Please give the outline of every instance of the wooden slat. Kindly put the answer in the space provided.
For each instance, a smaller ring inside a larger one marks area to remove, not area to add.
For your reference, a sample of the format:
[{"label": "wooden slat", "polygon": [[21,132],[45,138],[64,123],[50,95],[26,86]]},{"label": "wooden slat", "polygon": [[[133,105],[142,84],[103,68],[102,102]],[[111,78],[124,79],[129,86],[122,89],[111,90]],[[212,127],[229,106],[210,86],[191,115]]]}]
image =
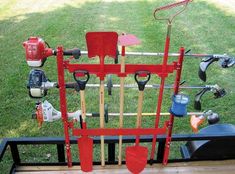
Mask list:
[{"label": "wooden slat", "polygon": [[[224,161],[207,161],[189,162],[171,163],[166,166],[162,166],[161,164],[156,164],[151,166],[147,166],[143,172],[141,173],[146,174],[150,174],[154,173],[163,174],[230,174],[235,172],[235,160],[226,160]],[[41,174],[47,173],[52,174],[56,173],[61,174],[59,173],[76,174],[82,174],[82,173],[79,166],[74,166],[71,168],[67,168],[67,166],[18,166],[16,169],[16,173],[21,174],[36,174],[43,173]],[[104,167],[98,166],[94,166],[94,167],[93,171],[97,174],[105,173],[106,174],[110,173],[115,174],[127,174],[131,173],[127,170],[125,165],[121,166],[121,167],[117,165],[108,165]]]}]

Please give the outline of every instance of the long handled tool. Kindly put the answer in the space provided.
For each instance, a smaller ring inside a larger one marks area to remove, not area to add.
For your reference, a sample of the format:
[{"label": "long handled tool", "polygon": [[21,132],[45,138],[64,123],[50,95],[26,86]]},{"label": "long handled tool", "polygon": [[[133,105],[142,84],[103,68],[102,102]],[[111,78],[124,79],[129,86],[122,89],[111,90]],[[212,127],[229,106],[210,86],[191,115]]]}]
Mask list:
[{"label": "long handled tool", "polygon": [[[125,73],[125,48],[126,46],[130,46],[140,44],[140,41],[136,36],[128,34],[129,35],[123,35],[119,36],[118,40],[120,45],[122,46],[122,50],[121,65],[121,73]],[[119,124],[119,128],[122,128],[123,126],[123,122],[124,104],[124,81],[125,77],[121,76],[123,77],[120,77],[120,115]],[[120,134],[119,139],[119,151],[118,160],[118,164],[121,165],[122,161],[122,137]]]},{"label": "long handled tool", "polygon": [[[89,136],[83,136],[80,138],[78,138],[78,144],[80,159],[81,170],[85,172],[89,172],[92,171],[93,153],[93,139],[88,137]],[[86,114],[85,95],[85,91],[86,83],[88,82],[89,78],[90,77],[88,72],[86,71],[75,71],[73,74],[74,78],[76,81],[80,89],[81,110],[82,112],[82,127],[83,129],[87,129],[86,124]],[[82,80],[77,77],[79,76],[84,76],[87,78],[83,80]]]},{"label": "long handled tool", "polygon": [[[138,136],[136,137],[135,146],[130,146],[126,148],[126,165],[129,171],[130,171],[135,174],[137,174],[141,172],[145,167],[147,163],[148,154],[148,150],[147,147],[141,146],[139,145],[140,137]],[[138,71],[140,72],[136,72],[135,77],[136,82],[137,82],[139,90],[138,105],[137,115],[136,128],[141,128],[142,109],[144,93],[144,89],[147,82],[149,81],[150,77],[150,73],[145,71]],[[142,75],[147,75],[147,76],[146,80],[140,80],[136,77],[139,76],[144,76]]]},{"label": "long handled tool", "polygon": [[[87,46],[88,52],[88,57],[91,58],[96,57],[94,56],[99,56],[100,62],[100,72],[98,76],[99,76],[100,80],[100,107],[100,128],[104,128],[104,80],[105,76],[104,69],[104,60],[105,56],[110,56],[108,57],[116,58],[117,48],[118,34],[115,32],[88,32],[86,35]],[[105,166],[105,162],[104,143],[104,136],[101,136],[101,166]]]},{"label": "long handled tool", "polygon": [[[184,0],[179,2],[171,4],[155,9],[154,14],[155,19],[158,20],[167,20],[168,22],[167,28],[167,32],[165,44],[164,54],[163,63],[163,67],[162,71],[160,88],[158,98],[157,109],[156,114],[155,127],[157,128],[159,125],[161,109],[162,102],[164,89],[165,82],[165,78],[164,73],[166,71],[166,67],[168,60],[168,56],[170,44],[171,26],[172,22],[174,18],[185,10],[188,4],[191,0]],[[162,18],[156,17],[156,13],[162,10],[165,10],[173,8],[178,6],[183,6],[183,8],[182,9],[171,16],[167,18]],[[155,154],[156,140],[157,136],[155,134],[153,137],[151,154],[150,157],[150,164],[154,163],[153,162],[154,154]]]}]

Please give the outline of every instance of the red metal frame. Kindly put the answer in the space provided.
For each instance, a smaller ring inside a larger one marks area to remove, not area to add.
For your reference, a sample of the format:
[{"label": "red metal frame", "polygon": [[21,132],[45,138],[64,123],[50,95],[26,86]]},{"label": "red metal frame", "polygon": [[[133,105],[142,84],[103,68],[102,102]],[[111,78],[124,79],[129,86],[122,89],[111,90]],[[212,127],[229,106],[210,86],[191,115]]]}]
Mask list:
[{"label": "red metal frame", "polygon": [[[165,149],[163,159],[163,163],[165,166],[168,162],[169,153],[170,149],[170,145],[171,141],[172,133],[174,119],[174,115],[172,114],[170,114],[170,119],[168,123],[168,131],[165,145]],[[180,50],[180,55],[178,59],[178,69],[177,69],[175,81],[174,86],[174,95],[178,94],[179,90],[181,75],[183,63],[184,57],[184,48],[181,47]]]},{"label": "red metal frame", "polygon": [[63,53],[63,49],[61,46],[57,48],[57,67],[58,79],[60,98],[60,107],[62,118],[62,119],[64,126],[65,141],[66,147],[65,145],[67,158],[68,167],[72,167],[72,159],[70,143],[69,129],[69,125],[67,111],[66,96],[66,92],[64,74],[64,68]]},{"label": "red metal frame", "polygon": [[[169,73],[174,73],[172,72],[177,71],[174,86],[174,93],[177,94],[179,89],[179,85],[181,73],[184,54],[184,48],[180,48],[180,55],[178,61],[170,64],[167,63],[168,54],[164,56],[163,65],[139,64],[126,64],[125,67],[126,70],[125,73],[120,73],[120,64],[104,64],[103,72],[100,74],[100,64],[74,64],[70,63],[70,60],[63,60],[63,48],[58,46],[57,53],[57,59],[58,75],[60,98],[60,108],[62,115],[62,120],[64,124],[64,130],[66,145],[66,150],[68,166],[71,167],[72,165],[72,158],[70,146],[70,139],[69,130],[72,130],[72,135],[75,136],[87,135],[88,136],[95,136],[108,135],[112,136],[117,135],[139,135],[137,136],[146,135],[153,135],[155,140],[156,140],[157,135],[167,134],[166,146],[164,154],[164,159],[163,163],[167,164],[169,153],[170,148],[169,147],[171,140],[172,130],[174,118],[172,114],[169,120],[165,122],[164,128],[159,128],[160,114],[164,88],[164,82]],[[156,117],[155,123],[155,128],[135,128],[131,129],[123,128],[117,129],[109,128],[85,129],[87,130],[82,129],[74,128],[73,123],[68,121],[67,111],[66,96],[64,73],[65,69],[67,69],[71,73],[78,70],[85,70],[94,75],[98,77],[101,75],[104,77],[108,74],[114,74],[120,77],[126,76],[130,74],[133,74],[137,71],[148,71],[152,74],[155,74],[162,78],[162,83],[160,87],[159,93]],[[166,49],[165,52],[169,52]]]},{"label": "red metal frame", "polygon": [[118,129],[110,128],[106,128],[88,129],[73,129],[73,135],[76,136],[80,136],[84,135],[91,136],[98,136],[105,135],[111,136],[122,135],[126,135],[130,136],[133,135],[137,136],[144,135],[154,135],[158,134],[159,135],[166,134],[166,127],[162,127],[164,128],[132,128],[116,128]]},{"label": "red metal frame", "polygon": [[[125,67],[125,73],[121,73],[120,68],[120,64],[105,64],[104,67],[102,74],[102,76],[106,76],[108,74],[115,74],[120,77],[124,77],[128,75],[129,74],[134,74],[138,71],[147,71],[151,73],[152,74],[156,74],[160,77],[168,77],[166,76],[170,73],[174,73],[172,72],[177,69],[177,62],[173,62],[172,64],[161,65],[135,64],[126,64]],[[98,77],[99,77],[101,76],[100,71],[100,64],[72,64],[68,62],[70,61],[65,61],[64,64],[65,68],[68,69],[70,73],[72,73],[78,70],[85,70],[89,72],[89,74],[94,74]]]}]

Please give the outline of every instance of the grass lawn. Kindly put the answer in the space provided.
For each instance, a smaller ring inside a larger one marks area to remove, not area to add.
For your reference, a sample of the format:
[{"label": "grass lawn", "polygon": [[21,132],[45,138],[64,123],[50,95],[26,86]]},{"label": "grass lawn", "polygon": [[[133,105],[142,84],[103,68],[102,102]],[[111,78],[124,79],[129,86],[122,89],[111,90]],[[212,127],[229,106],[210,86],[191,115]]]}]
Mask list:
[{"label": "grass lawn", "polygon": [[[115,31],[135,34],[142,41],[141,45],[126,49],[130,51],[163,52],[166,32],[166,23],[162,21],[155,21],[152,15],[154,8],[172,1],[160,0],[119,0],[115,1],[109,0],[87,0],[67,1],[63,0],[39,1],[34,0],[28,1],[24,0],[20,1],[12,0],[6,1],[0,0],[0,74],[1,89],[0,94],[0,138],[13,137],[56,136],[63,136],[63,127],[60,121],[52,123],[44,123],[42,128],[38,128],[36,121],[31,119],[31,114],[34,109],[35,100],[29,97],[26,85],[30,69],[26,63],[22,42],[31,36],[40,36],[54,48],[58,45],[62,45],[66,48],[78,47],[82,50],[86,50],[85,33],[89,31]],[[195,0],[183,14],[177,17],[173,24],[170,52],[178,52],[180,46],[184,46],[186,50],[191,49],[193,53],[214,53],[235,55],[235,11],[213,3],[209,0]],[[222,99],[214,100],[211,93],[204,96],[202,103],[202,110],[211,109],[221,115],[221,122],[234,124],[235,88],[234,78],[235,72],[234,68],[226,69],[221,69],[216,63],[210,66],[207,73],[208,77],[207,84],[200,81],[197,75],[200,59],[186,58],[183,69],[182,80],[186,80],[188,85],[197,85],[218,84],[225,88],[228,94]],[[29,152],[26,147],[21,147],[26,160],[40,161],[47,160],[47,154],[52,153],[50,148],[40,146]],[[98,89],[86,88],[87,112],[98,112],[99,106],[99,94]],[[137,89],[126,89],[125,94],[125,112],[136,112],[138,95]],[[158,91],[146,88],[143,112],[155,112]],[[51,81],[57,81],[56,60],[50,57],[42,68]],[[114,88],[112,96],[105,95],[105,103],[109,103],[109,112],[119,112],[119,90]],[[181,119],[175,119],[174,133],[191,133],[188,117]],[[80,97],[76,92],[68,90],[68,105],[69,111],[74,111],[80,108]],[[148,58],[144,57],[127,57],[127,63],[160,63],[162,58],[152,57]],[[57,109],[59,109],[58,89],[52,89],[45,98]],[[167,112],[171,103],[170,98],[172,91],[165,89],[163,112]],[[198,90],[181,90],[186,94],[190,95],[191,101],[187,111],[193,111],[193,97]],[[154,123],[154,117],[143,117],[143,127],[152,127]],[[88,127],[99,127],[99,118],[88,118]],[[135,117],[125,119],[124,127],[135,127]],[[109,123],[105,127],[118,127],[118,118],[110,118]],[[154,75],[148,84],[157,84],[160,80]],[[129,76],[126,80],[127,85],[135,83],[133,76]],[[66,81],[74,81],[72,75],[67,72]],[[5,170],[5,163],[8,159],[1,163],[0,172]],[[92,77],[89,83],[98,83],[99,79]],[[178,156],[177,144],[171,155]],[[88,57],[83,57],[78,61],[89,62]],[[173,75],[167,80],[168,84],[172,83]],[[119,83],[118,77],[113,77],[114,83]],[[170,61],[175,60],[170,57]],[[39,148],[44,150],[39,152]]]}]

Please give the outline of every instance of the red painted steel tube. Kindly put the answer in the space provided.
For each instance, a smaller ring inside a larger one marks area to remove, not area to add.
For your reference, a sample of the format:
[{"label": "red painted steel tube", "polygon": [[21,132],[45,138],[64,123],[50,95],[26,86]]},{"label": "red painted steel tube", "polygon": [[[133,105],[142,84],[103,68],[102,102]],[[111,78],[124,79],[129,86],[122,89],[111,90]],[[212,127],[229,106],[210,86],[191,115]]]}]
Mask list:
[{"label": "red painted steel tube", "polygon": [[62,47],[58,47],[57,52],[57,62],[58,80],[59,85],[60,101],[60,107],[62,118],[62,119],[64,126],[65,142],[66,146],[67,162],[68,167],[72,167],[72,158],[70,146],[69,128],[69,124],[67,114],[66,97],[66,93],[64,76],[63,53],[63,49]]},{"label": "red painted steel tube", "polygon": [[[168,124],[168,129],[167,136],[166,140],[164,154],[163,159],[163,163],[165,166],[168,162],[169,153],[170,149],[171,138],[172,136],[172,132],[174,120],[174,115],[170,114],[170,120]],[[184,57],[184,48],[181,47],[180,50],[180,55],[178,61],[178,68],[176,74],[175,82],[174,87],[174,95],[178,94],[179,90],[181,76],[183,63]]]},{"label": "red painted steel tube", "polygon": [[106,128],[88,129],[73,129],[73,135],[76,136],[86,135],[87,136],[108,136],[123,135],[127,135],[131,136],[136,135],[140,136],[141,135],[154,135],[158,134],[158,135],[167,133],[166,132],[166,127],[162,128],[140,128],[136,129],[128,128],[116,128],[118,129],[110,128]]},{"label": "red painted steel tube", "polygon": [[[161,108],[162,104],[164,90],[165,82],[165,78],[164,74],[161,78],[160,88],[159,91],[157,107],[155,124],[155,128],[158,128],[160,119]],[[167,64],[168,58],[169,49],[170,41],[170,25],[169,23],[168,27],[166,40],[164,53],[163,64],[163,69],[162,73],[165,73],[166,71]],[[150,160],[153,160],[156,146],[157,135],[154,135],[152,142],[152,147],[150,156]]]}]

